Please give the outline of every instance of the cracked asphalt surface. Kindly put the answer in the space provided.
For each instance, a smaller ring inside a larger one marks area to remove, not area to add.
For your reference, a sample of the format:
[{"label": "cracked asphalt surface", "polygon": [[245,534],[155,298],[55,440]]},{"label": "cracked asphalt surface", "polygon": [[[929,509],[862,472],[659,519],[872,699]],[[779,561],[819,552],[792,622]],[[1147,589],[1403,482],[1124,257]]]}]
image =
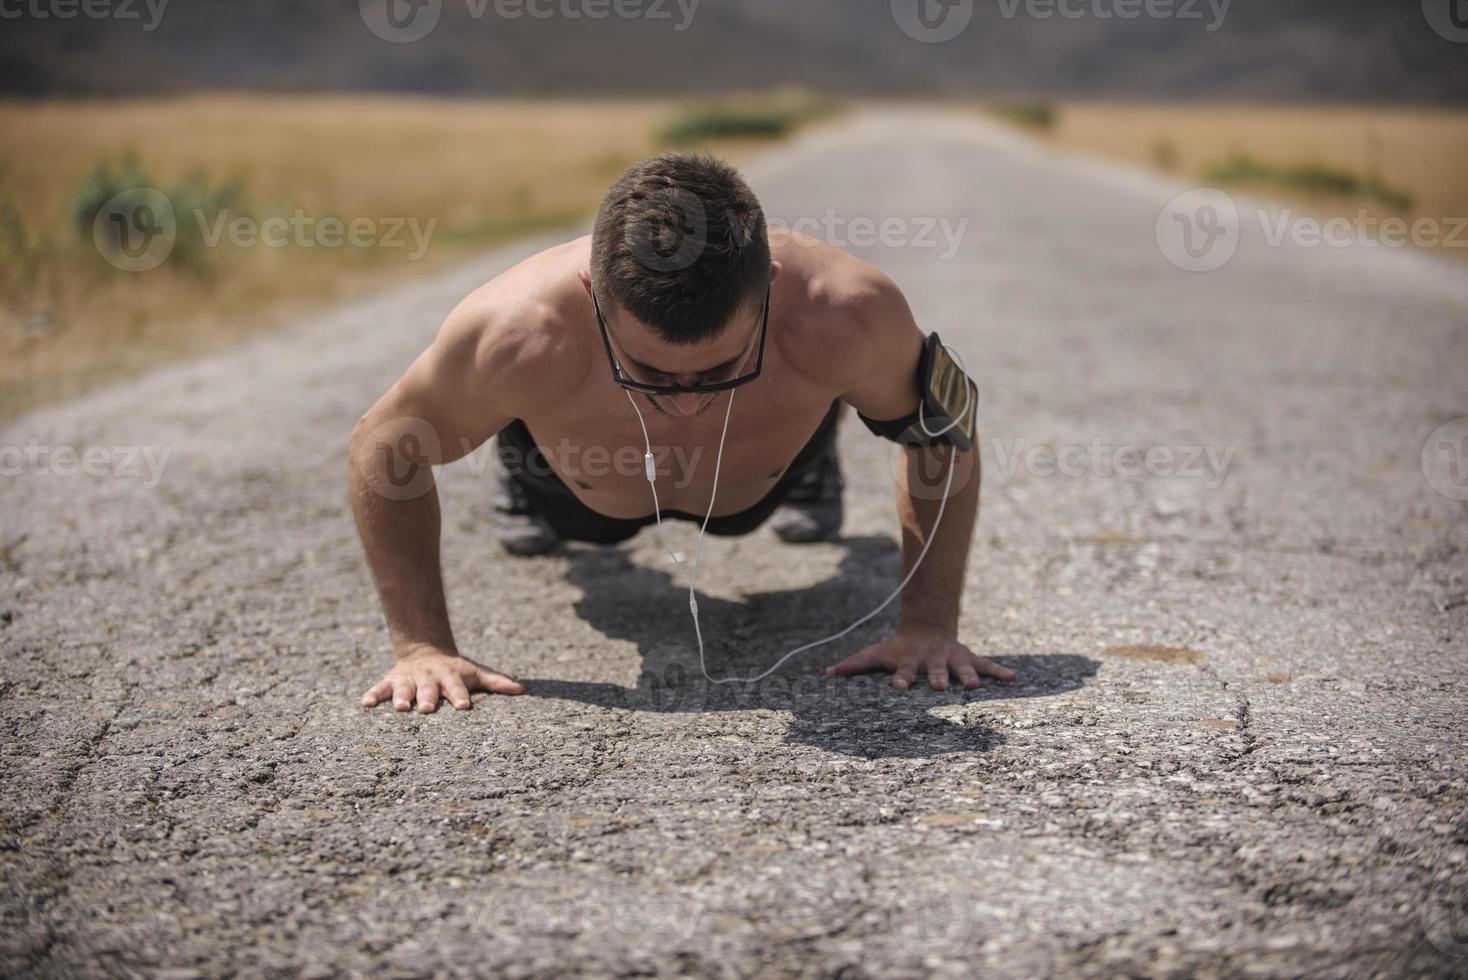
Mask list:
[{"label": "cracked asphalt surface", "polygon": [[[449,599],[464,652],[520,677],[530,693],[424,717],[357,705],[391,655],[344,495],[345,440],[357,415],[395,378],[462,293],[555,238],[527,242],[246,345],[20,419],[0,430],[0,446],[143,447],[171,453],[155,487],[143,475],[61,476],[49,466],[0,479],[0,641],[3,645],[0,948],[8,975],[650,974],[703,975],[1462,975],[1468,972],[1468,749],[1464,735],[1468,504],[1434,491],[1421,462],[1430,433],[1468,410],[1468,276],[1460,264],[1389,249],[1270,247],[1248,201],[1237,254],[1216,272],[1179,272],[1153,238],[1159,210],[1182,186],[1107,164],[1054,157],[975,118],[888,108],[805,134],[745,171],[774,221],[969,219],[957,253],[843,229],[850,247],[899,281],[923,325],[959,345],[983,390],[985,485],[961,632],[971,647],[1022,673],[1018,684],[893,693],[882,679],[824,680],[820,668],[893,626],[887,613],[840,644],[804,656],[755,689],[710,688],[697,674],[686,604],[648,532],[627,546],[513,560],[494,545],[486,450],[442,472]],[[842,543],[789,548],[768,532],[707,543],[701,602],[714,670],[747,671],[866,612],[896,583],[898,565],[888,448],[848,418],[842,432],[849,510]],[[1091,461],[1059,473],[1043,447],[1173,449],[1172,471],[1123,475]],[[1195,446],[1228,466],[1181,465]]]}]

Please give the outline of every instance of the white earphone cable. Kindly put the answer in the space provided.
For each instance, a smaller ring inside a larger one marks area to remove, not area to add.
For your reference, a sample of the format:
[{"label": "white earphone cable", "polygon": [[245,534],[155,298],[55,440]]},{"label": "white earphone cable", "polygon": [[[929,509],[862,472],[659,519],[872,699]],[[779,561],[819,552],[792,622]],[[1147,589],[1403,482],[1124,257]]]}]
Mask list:
[{"label": "white earphone cable", "polygon": [[[922,548],[902,581],[878,606],[837,633],[805,644],[786,653],[767,669],[751,677],[714,678],[708,673],[695,593],[697,576],[705,534],[715,503],[723,451],[734,397],[734,389],[729,389],[730,396],[717,453],[713,485],[707,512],[702,524],[688,583],[689,605],[695,629],[701,673],[711,684],[755,683],[770,675],[796,655],[842,638],[874,617],[901,594],[923,561],[941,523],[957,467],[956,453],[951,453],[943,496]],[[659,540],[675,562],[682,563],[663,539],[660,509],[655,487],[655,466],[649,436],[642,414],[629,390],[624,389],[641,425],[646,445],[645,462],[646,477],[652,490]],[[925,434],[934,438],[947,432],[974,411],[971,385],[965,385],[965,400],[963,408],[949,424],[935,433],[929,430],[923,417],[921,400],[918,408],[919,424]],[[962,358],[951,346],[944,344],[944,348],[966,374]]]},{"label": "white earphone cable", "polygon": [[643,417],[629,389],[623,388],[637,416],[643,432],[647,448],[644,456],[645,474],[651,488],[657,521],[656,526],[656,535],[670,559],[676,564],[681,564],[682,558],[669,547],[663,534],[660,510],[655,484],[656,468],[655,458],[651,450],[650,439]]}]

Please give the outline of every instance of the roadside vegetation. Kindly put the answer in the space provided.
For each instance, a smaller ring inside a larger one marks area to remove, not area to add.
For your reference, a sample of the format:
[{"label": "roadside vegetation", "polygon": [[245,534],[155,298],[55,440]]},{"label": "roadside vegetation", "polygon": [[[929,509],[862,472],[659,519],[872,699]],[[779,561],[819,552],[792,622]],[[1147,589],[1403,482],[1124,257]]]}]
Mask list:
[{"label": "roadside vegetation", "polygon": [[[1265,195],[1322,218],[1344,217],[1370,230],[1390,216],[1411,223],[1425,218],[1447,238],[1457,223],[1468,219],[1468,111],[1459,109],[1359,106],[1047,103],[990,104],[986,111],[1016,124],[1051,146],[1146,165],[1201,184]],[[1434,249],[1442,254],[1468,260],[1468,242],[1459,237],[1457,245],[1445,241]]]},{"label": "roadside vegetation", "polygon": [[[208,350],[309,311],[448,264],[528,233],[571,224],[593,212],[610,181],[627,165],[668,146],[698,144],[740,163],[834,107],[805,93],[778,92],[694,105],[672,100],[451,100],[374,96],[207,96],[157,100],[0,102],[0,419],[177,357]],[[165,260],[150,268],[148,248],[155,241],[168,242]]]}]

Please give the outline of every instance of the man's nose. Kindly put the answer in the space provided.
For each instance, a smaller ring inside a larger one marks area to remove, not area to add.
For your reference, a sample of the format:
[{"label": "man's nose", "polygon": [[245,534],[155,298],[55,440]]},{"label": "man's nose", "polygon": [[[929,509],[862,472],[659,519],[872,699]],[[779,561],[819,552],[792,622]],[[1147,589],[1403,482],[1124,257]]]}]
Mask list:
[{"label": "man's nose", "polygon": [[668,411],[672,414],[680,416],[690,416],[696,414],[701,408],[703,402],[707,395],[700,393],[684,393],[668,396],[667,401]]}]

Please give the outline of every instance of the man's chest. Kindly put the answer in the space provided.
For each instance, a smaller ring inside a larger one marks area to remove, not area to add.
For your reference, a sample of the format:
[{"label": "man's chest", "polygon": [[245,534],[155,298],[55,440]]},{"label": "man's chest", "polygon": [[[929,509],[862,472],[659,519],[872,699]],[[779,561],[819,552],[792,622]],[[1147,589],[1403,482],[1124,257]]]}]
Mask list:
[{"label": "man's chest", "polygon": [[704,513],[718,472],[715,514],[730,514],[754,505],[772,488],[818,428],[831,406],[830,395],[814,391],[760,391],[757,384],[736,390],[720,459],[720,438],[730,395],[722,394],[700,414],[692,417],[666,416],[644,398],[639,406],[647,428],[646,440],[632,405],[619,388],[616,398],[584,402],[525,422],[553,470],[585,504],[611,517],[640,517],[652,511],[644,457],[651,443],[659,502],[663,508]]}]

